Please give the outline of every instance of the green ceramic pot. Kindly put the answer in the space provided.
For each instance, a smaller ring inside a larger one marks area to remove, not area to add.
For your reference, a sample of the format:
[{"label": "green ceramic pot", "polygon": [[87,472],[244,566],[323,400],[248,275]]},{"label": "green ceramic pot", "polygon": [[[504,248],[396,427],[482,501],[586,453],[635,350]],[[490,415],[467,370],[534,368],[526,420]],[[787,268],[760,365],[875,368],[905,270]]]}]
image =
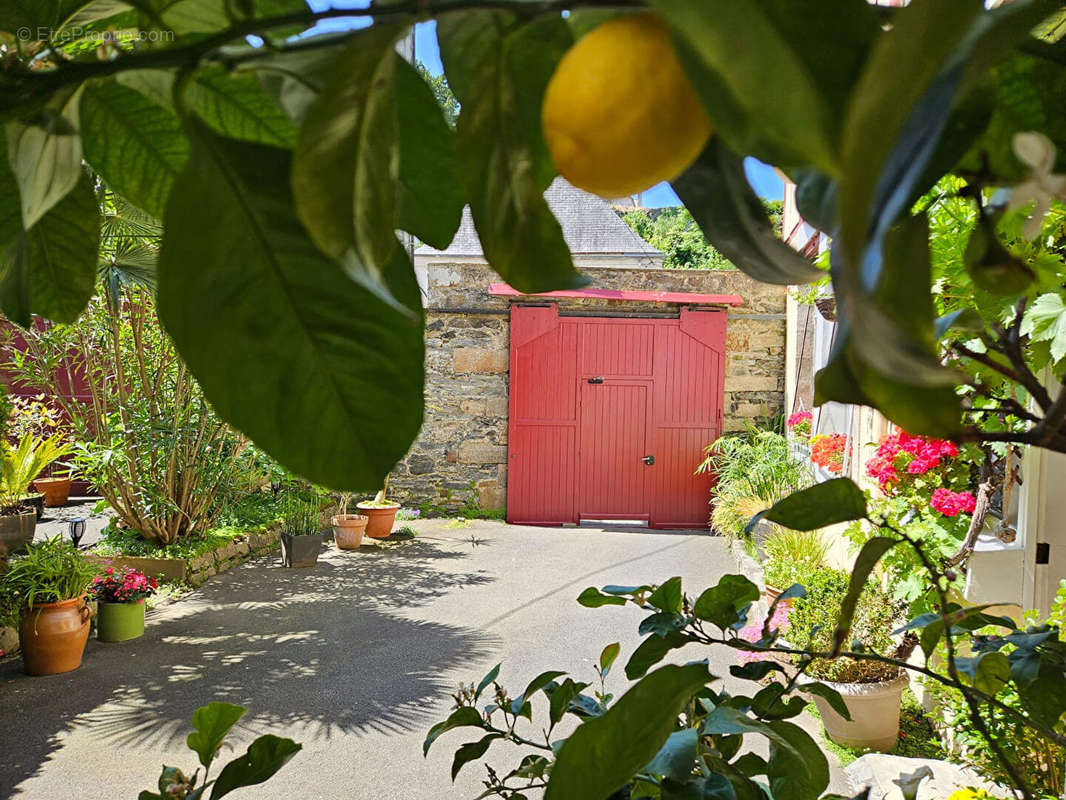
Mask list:
[{"label": "green ceramic pot", "polygon": [[99,641],[107,642],[119,642],[138,638],[144,633],[145,623],[145,603],[143,599],[137,602],[119,603],[100,602],[98,606],[97,628]]}]

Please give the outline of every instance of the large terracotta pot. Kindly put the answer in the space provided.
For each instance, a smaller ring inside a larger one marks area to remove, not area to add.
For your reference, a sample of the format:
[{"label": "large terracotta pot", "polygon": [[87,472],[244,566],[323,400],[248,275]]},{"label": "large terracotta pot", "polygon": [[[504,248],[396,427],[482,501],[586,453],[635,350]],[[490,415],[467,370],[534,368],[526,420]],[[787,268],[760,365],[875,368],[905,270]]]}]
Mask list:
[{"label": "large terracotta pot", "polygon": [[821,716],[826,732],[833,741],[846,747],[884,752],[890,751],[898,742],[902,693],[910,681],[905,673],[894,679],[878,683],[835,683],[827,681],[821,682],[840,693],[852,720],[846,720],[829,706],[828,702],[816,694],[813,699]]},{"label": "large terracotta pot", "polygon": [[368,516],[360,514],[338,514],[331,517],[331,524],[338,549],[351,550],[357,549],[361,544],[368,521]]},{"label": "large terracotta pot", "polygon": [[367,537],[378,539],[386,538],[390,535],[400,504],[396,503],[388,506],[376,506],[366,503],[358,503],[357,507],[361,513],[369,517],[365,532]]},{"label": "large terracotta pot", "polygon": [[18,513],[0,516],[0,545],[6,553],[10,554],[23,550],[28,543],[33,540],[37,518],[36,512],[32,509]]},{"label": "large terracotta pot", "polygon": [[91,613],[82,596],[57,603],[37,605],[30,609],[23,609],[19,632],[25,672],[30,675],[50,675],[71,671],[79,667],[89,634]]},{"label": "large terracotta pot", "polygon": [[40,492],[44,494],[44,506],[49,507],[61,507],[67,505],[72,481],[69,477],[62,478],[56,477],[40,478],[34,481],[34,487]]}]

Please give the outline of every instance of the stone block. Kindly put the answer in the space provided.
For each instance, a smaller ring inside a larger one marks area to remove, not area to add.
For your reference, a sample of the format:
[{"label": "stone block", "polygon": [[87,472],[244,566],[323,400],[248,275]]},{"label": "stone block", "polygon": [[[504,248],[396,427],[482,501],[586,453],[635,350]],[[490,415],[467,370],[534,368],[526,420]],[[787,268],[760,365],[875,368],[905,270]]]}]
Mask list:
[{"label": "stone block", "polygon": [[449,448],[446,452],[445,457],[447,463],[453,464],[458,463],[459,459],[459,453],[457,449],[453,448]]},{"label": "stone block", "polygon": [[499,464],[506,463],[507,450],[505,446],[499,445],[486,441],[467,441],[460,444],[458,450],[458,462],[466,464]]},{"label": "stone block", "polygon": [[419,475],[432,473],[436,468],[436,463],[430,456],[423,454],[416,454],[409,457],[407,461],[408,471],[413,475]]},{"label": "stone block", "polygon": [[912,774],[921,769],[928,769],[931,774],[919,786],[916,800],[942,800],[958,789],[970,787],[983,789],[993,796],[1000,796],[1002,789],[982,780],[972,769],[942,761],[904,757],[886,754],[867,754],[857,759],[844,770],[851,785],[851,791],[857,793],[869,789],[868,800],[902,800],[903,795],[895,780],[906,774]]},{"label": "stone block", "polygon": [[505,350],[478,348],[456,348],[453,354],[453,371],[458,374],[465,373],[496,374],[508,371],[509,353]]},{"label": "stone block", "polygon": [[481,508],[487,510],[496,510],[505,508],[506,504],[506,490],[497,486],[485,486],[478,489],[478,500]]},{"label": "stone block", "polygon": [[725,386],[726,392],[769,391],[780,391],[781,388],[778,375],[740,375],[726,379]]}]

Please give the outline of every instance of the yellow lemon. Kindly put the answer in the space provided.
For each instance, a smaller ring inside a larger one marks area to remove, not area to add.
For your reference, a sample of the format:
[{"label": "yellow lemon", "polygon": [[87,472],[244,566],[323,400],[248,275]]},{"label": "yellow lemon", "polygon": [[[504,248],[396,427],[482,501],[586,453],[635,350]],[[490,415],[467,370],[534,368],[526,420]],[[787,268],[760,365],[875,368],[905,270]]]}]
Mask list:
[{"label": "yellow lemon", "polygon": [[675,179],[698,156],[713,129],[677,58],[666,26],[657,16],[643,13],[618,17],[601,25],[578,41],[561,59],[547,87],[542,110],[544,136],[559,173],[576,186],[610,199],[642,192],[661,181]]}]

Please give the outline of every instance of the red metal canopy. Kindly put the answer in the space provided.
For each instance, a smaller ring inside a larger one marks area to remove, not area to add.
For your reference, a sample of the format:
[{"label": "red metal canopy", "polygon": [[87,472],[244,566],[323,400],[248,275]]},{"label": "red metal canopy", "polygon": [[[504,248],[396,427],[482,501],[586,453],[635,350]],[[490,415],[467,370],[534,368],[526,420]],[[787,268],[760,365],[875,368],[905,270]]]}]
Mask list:
[{"label": "red metal canopy", "polygon": [[740,295],[732,294],[709,294],[678,292],[636,291],[601,289],[582,289],[554,291],[537,294],[529,294],[518,291],[506,283],[491,283],[488,288],[488,294],[498,296],[523,296],[565,298],[591,298],[630,301],[657,302],[698,305],[741,306],[744,301]]}]

